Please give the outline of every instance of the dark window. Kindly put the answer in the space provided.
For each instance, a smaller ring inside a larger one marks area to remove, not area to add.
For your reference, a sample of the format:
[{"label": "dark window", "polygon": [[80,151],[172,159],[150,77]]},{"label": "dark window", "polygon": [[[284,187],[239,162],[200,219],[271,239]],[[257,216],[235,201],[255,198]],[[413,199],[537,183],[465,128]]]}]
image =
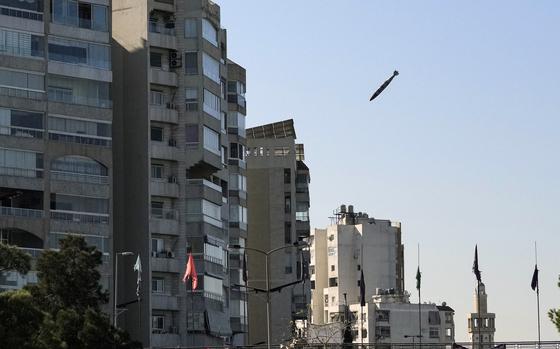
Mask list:
[{"label": "dark window", "polygon": [[361,265],[358,264],[357,266],[357,270],[360,271],[361,269]]},{"label": "dark window", "polygon": [[152,217],[161,218],[163,218],[163,207],[164,203],[162,202],[156,201],[152,201],[151,204],[151,213]]},{"label": "dark window", "polygon": [[186,138],[186,143],[199,143],[199,130],[198,125],[194,124],[196,125],[187,125],[185,126]]},{"label": "dark window", "polygon": [[291,222],[285,222],[285,242],[286,244],[290,244],[292,241],[291,226]]},{"label": "dark window", "polygon": [[163,128],[159,127],[151,127],[151,140],[154,141],[162,142],[163,140]]},{"label": "dark window", "polygon": [[335,265],[331,265],[331,271],[335,271]]},{"label": "dark window", "polygon": [[291,194],[289,193],[285,193],[285,213],[291,213]]},{"label": "dark window", "polygon": [[79,27],[84,28],[90,29],[92,25],[91,21],[92,19],[92,13],[91,4],[87,3],[79,3],[78,11],[79,21]]},{"label": "dark window", "polygon": [[83,47],[69,46],[63,45],[56,43],[49,43],[48,47],[49,49],[49,58],[53,60],[58,61],[75,64],[87,64],[87,48]]},{"label": "dark window", "polygon": [[293,272],[292,267],[293,266],[286,266],[285,269],[285,274],[291,274]]},{"label": "dark window", "polygon": [[162,66],[162,54],[160,53],[154,52],[150,52],[150,66],[152,67],[156,67],[161,68]]},{"label": "dark window", "polygon": [[284,183],[287,184],[291,183],[291,169],[289,168],[285,168],[284,171]]},{"label": "dark window", "polygon": [[338,280],[335,276],[334,278],[329,278],[329,287],[334,287],[338,286]]},{"label": "dark window", "polygon": [[185,73],[188,75],[197,75],[198,73],[198,53],[196,52],[186,52],[185,55]]},{"label": "dark window", "polygon": [[310,283],[310,287],[311,289],[315,289],[315,280],[311,280]]},{"label": "dark window", "polygon": [[298,278],[303,279],[301,264],[300,260],[299,262],[298,260],[296,263],[296,274]]},{"label": "dark window", "polygon": [[25,111],[11,110],[11,126],[23,127],[30,128],[39,129],[43,129],[43,114],[30,112]]}]

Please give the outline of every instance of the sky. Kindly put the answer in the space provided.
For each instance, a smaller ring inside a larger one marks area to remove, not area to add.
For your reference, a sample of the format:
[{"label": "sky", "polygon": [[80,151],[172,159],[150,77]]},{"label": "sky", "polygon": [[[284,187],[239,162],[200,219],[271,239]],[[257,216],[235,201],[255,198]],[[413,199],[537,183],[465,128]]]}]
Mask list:
[{"label": "sky", "polygon": [[[228,56],[247,69],[248,127],[294,118],[298,141],[305,144],[306,161],[311,171],[311,227],[322,228],[330,223],[329,217],[340,204],[349,204],[373,217],[401,221],[405,248],[405,287],[414,294],[410,300],[417,302],[414,278],[417,266],[417,244],[421,245],[422,301],[445,302],[455,309],[456,341],[467,340],[467,314],[472,311],[475,280],[472,270],[474,247],[478,243],[479,262],[488,295],[489,310],[496,313],[496,340],[537,340],[536,297],[530,286],[534,263],[534,241],[538,244],[540,273],[542,340],[560,340],[560,336],[546,315],[549,308],[560,307],[560,288],[556,287],[560,270],[560,155],[560,2],[503,0],[486,1],[316,0],[220,0],[222,24],[228,31]],[[369,95],[397,69],[400,73],[386,91],[370,104]]]}]

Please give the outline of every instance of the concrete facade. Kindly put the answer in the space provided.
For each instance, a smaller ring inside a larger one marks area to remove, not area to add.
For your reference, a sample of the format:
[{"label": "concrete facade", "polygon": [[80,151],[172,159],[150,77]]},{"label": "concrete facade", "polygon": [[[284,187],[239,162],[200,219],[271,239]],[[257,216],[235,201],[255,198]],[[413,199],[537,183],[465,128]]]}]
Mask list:
[{"label": "concrete facade", "polygon": [[[141,304],[131,306],[118,322],[146,346],[157,347],[194,346],[221,346],[225,344],[244,344],[246,328],[245,294],[238,287],[241,266],[239,254],[228,254],[227,245],[231,243],[243,244],[247,233],[246,182],[244,178],[245,162],[245,70],[227,58],[226,30],[220,27],[220,7],[210,0],[152,0],[141,2],[130,0],[113,0],[113,51],[115,90],[115,134],[119,136],[115,146],[115,163],[119,164],[115,191],[117,248],[141,254],[144,267]],[[198,288],[192,291],[190,282],[181,283],[188,253],[192,253],[198,275]],[[123,289],[121,302],[134,297],[134,274],[120,273],[119,282]]]},{"label": "concrete facade", "polygon": [[[294,243],[307,240],[309,236],[309,169],[305,166],[303,146],[295,143],[296,136],[292,119],[256,127],[247,130],[247,173],[249,220],[248,247],[268,251],[286,246],[291,246],[275,252],[270,256],[269,265],[271,288],[300,280],[305,280],[271,295],[271,343],[275,345],[290,339],[296,331],[296,322],[306,322],[308,317],[308,305],[310,301],[309,283],[307,279],[309,258],[308,253],[292,246]],[[252,293],[249,297],[249,344],[267,342],[266,296]],[[266,283],[265,257],[261,254],[247,250],[248,268],[248,286],[265,289]]]},{"label": "concrete facade", "polygon": [[[0,0],[0,241],[18,246],[36,258],[44,249],[59,248],[59,240],[68,235],[82,235],[89,244],[96,246],[103,254],[103,263],[100,269],[102,286],[112,293],[113,219],[113,199],[112,195],[114,168],[112,149],[112,72],[110,40],[111,24],[111,1],[80,2],[80,13],[62,11],[59,0],[48,1],[36,0],[24,1]],[[13,289],[37,280],[33,271],[24,277],[11,272],[0,275],[0,289]],[[109,313],[113,303],[105,307]]]}]

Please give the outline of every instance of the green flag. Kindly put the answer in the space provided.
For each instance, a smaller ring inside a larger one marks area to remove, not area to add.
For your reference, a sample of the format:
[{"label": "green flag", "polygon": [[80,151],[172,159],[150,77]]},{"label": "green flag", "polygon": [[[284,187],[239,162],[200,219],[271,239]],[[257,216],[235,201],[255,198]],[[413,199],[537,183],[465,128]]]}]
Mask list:
[{"label": "green flag", "polygon": [[416,282],[416,287],[419,291],[420,290],[421,284],[421,275],[419,267],[418,266],[416,277],[417,283]]}]

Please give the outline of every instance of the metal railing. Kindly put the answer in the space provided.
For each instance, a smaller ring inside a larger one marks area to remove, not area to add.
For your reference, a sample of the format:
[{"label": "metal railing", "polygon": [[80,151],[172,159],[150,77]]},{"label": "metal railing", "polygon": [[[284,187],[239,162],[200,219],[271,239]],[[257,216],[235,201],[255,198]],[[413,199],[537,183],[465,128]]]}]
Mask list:
[{"label": "metal railing", "polygon": [[78,213],[67,211],[51,210],[51,218],[55,220],[59,220],[73,222],[77,223],[94,224],[109,224],[109,215],[102,214],[88,213]]},{"label": "metal railing", "polygon": [[34,138],[43,138],[43,129],[38,129],[16,126],[12,126],[2,125],[0,128],[0,135],[7,135],[19,137]]},{"label": "metal railing", "polygon": [[109,183],[109,177],[107,176],[93,175],[77,173],[58,171],[51,171],[51,178],[56,180],[74,182],[84,183],[99,184],[105,185]]},{"label": "metal railing", "polygon": [[59,102],[71,104],[83,105],[102,108],[112,108],[112,101],[108,99],[99,98],[95,97],[91,97],[79,96],[68,93],[68,91],[64,89],[60,89],[55,87],[49,87],[49,91],[48,96],[49,100],[55,102]]},{"label": "metal railing", "polygon": [[68,143],[75,143],[80,144],[93,145],[107,147],[112,147],[112,138],[105,138],[89,136],[78,135],[68,134],[61,131],[56,131],[48,130],[50,140],[65,142]]},{"label": "metal railing", "polygon": [[43,210],[30,209],[24,208],[10,207],[0,206],[0,215],[5,216],[23,217],[30,218],[41,218],[45,215],[44,214]]},{"label": "metal railing", "polygon": [[[459,343],[363,343],[364,344],[356,343],[349,344],[335,343],[314,343],[276,344],[272,347],[279,348],[310,349],[479,349],[478,343],[474,345],[470,342],[466,343],[463,342]],[[481,349],[560,349],[560,342],[556,341],[543,341],[539,343],[537,342],[494,342],[491,344],[483,344]],[[267,348],[266,344],[257,344],[259,345],[236,346],[193,346],[173,347],[173,349],[201,349],[205,348],[212,349],[222,349],[226,348],[231,349],[263,349]],[[154,349],[172,349],[169,347],[154,347]]]},{"label": "metal railing", "polygon": [[151,218],[160,219],[173,220],[177,220],[178,218],[178,211],[173,209],[167,209],[151,208],[150,213]]},{"label": "metal railing", "polygon": [[0,14],[3,15],[15,17],[41,21],[43,20],[43,14],[39,12],[27,10],[23,10],[9,7],[2,6],[1,8],[0,6]]},{"label": "metal railing", "polygon": [[174,23],[169,23],[163,24],[158,22],[150,21],[149,24],[149,32],[154,33],[166,35],[175,36],[175,30]]},{"label": "metal railing", "polygon": [[4,167],[0,167],[0,175],[17,177],[36,178],[42,178],[43,176],[43,169],[32,169],[22,168]]},{"label": "metal railing", "polygon": [[6,87],[0,87],[0,95],[11,97],[30,98],[28,99],[39,100],[44,100],[44,97],[45,93],[43,92],[16,88]]}]

